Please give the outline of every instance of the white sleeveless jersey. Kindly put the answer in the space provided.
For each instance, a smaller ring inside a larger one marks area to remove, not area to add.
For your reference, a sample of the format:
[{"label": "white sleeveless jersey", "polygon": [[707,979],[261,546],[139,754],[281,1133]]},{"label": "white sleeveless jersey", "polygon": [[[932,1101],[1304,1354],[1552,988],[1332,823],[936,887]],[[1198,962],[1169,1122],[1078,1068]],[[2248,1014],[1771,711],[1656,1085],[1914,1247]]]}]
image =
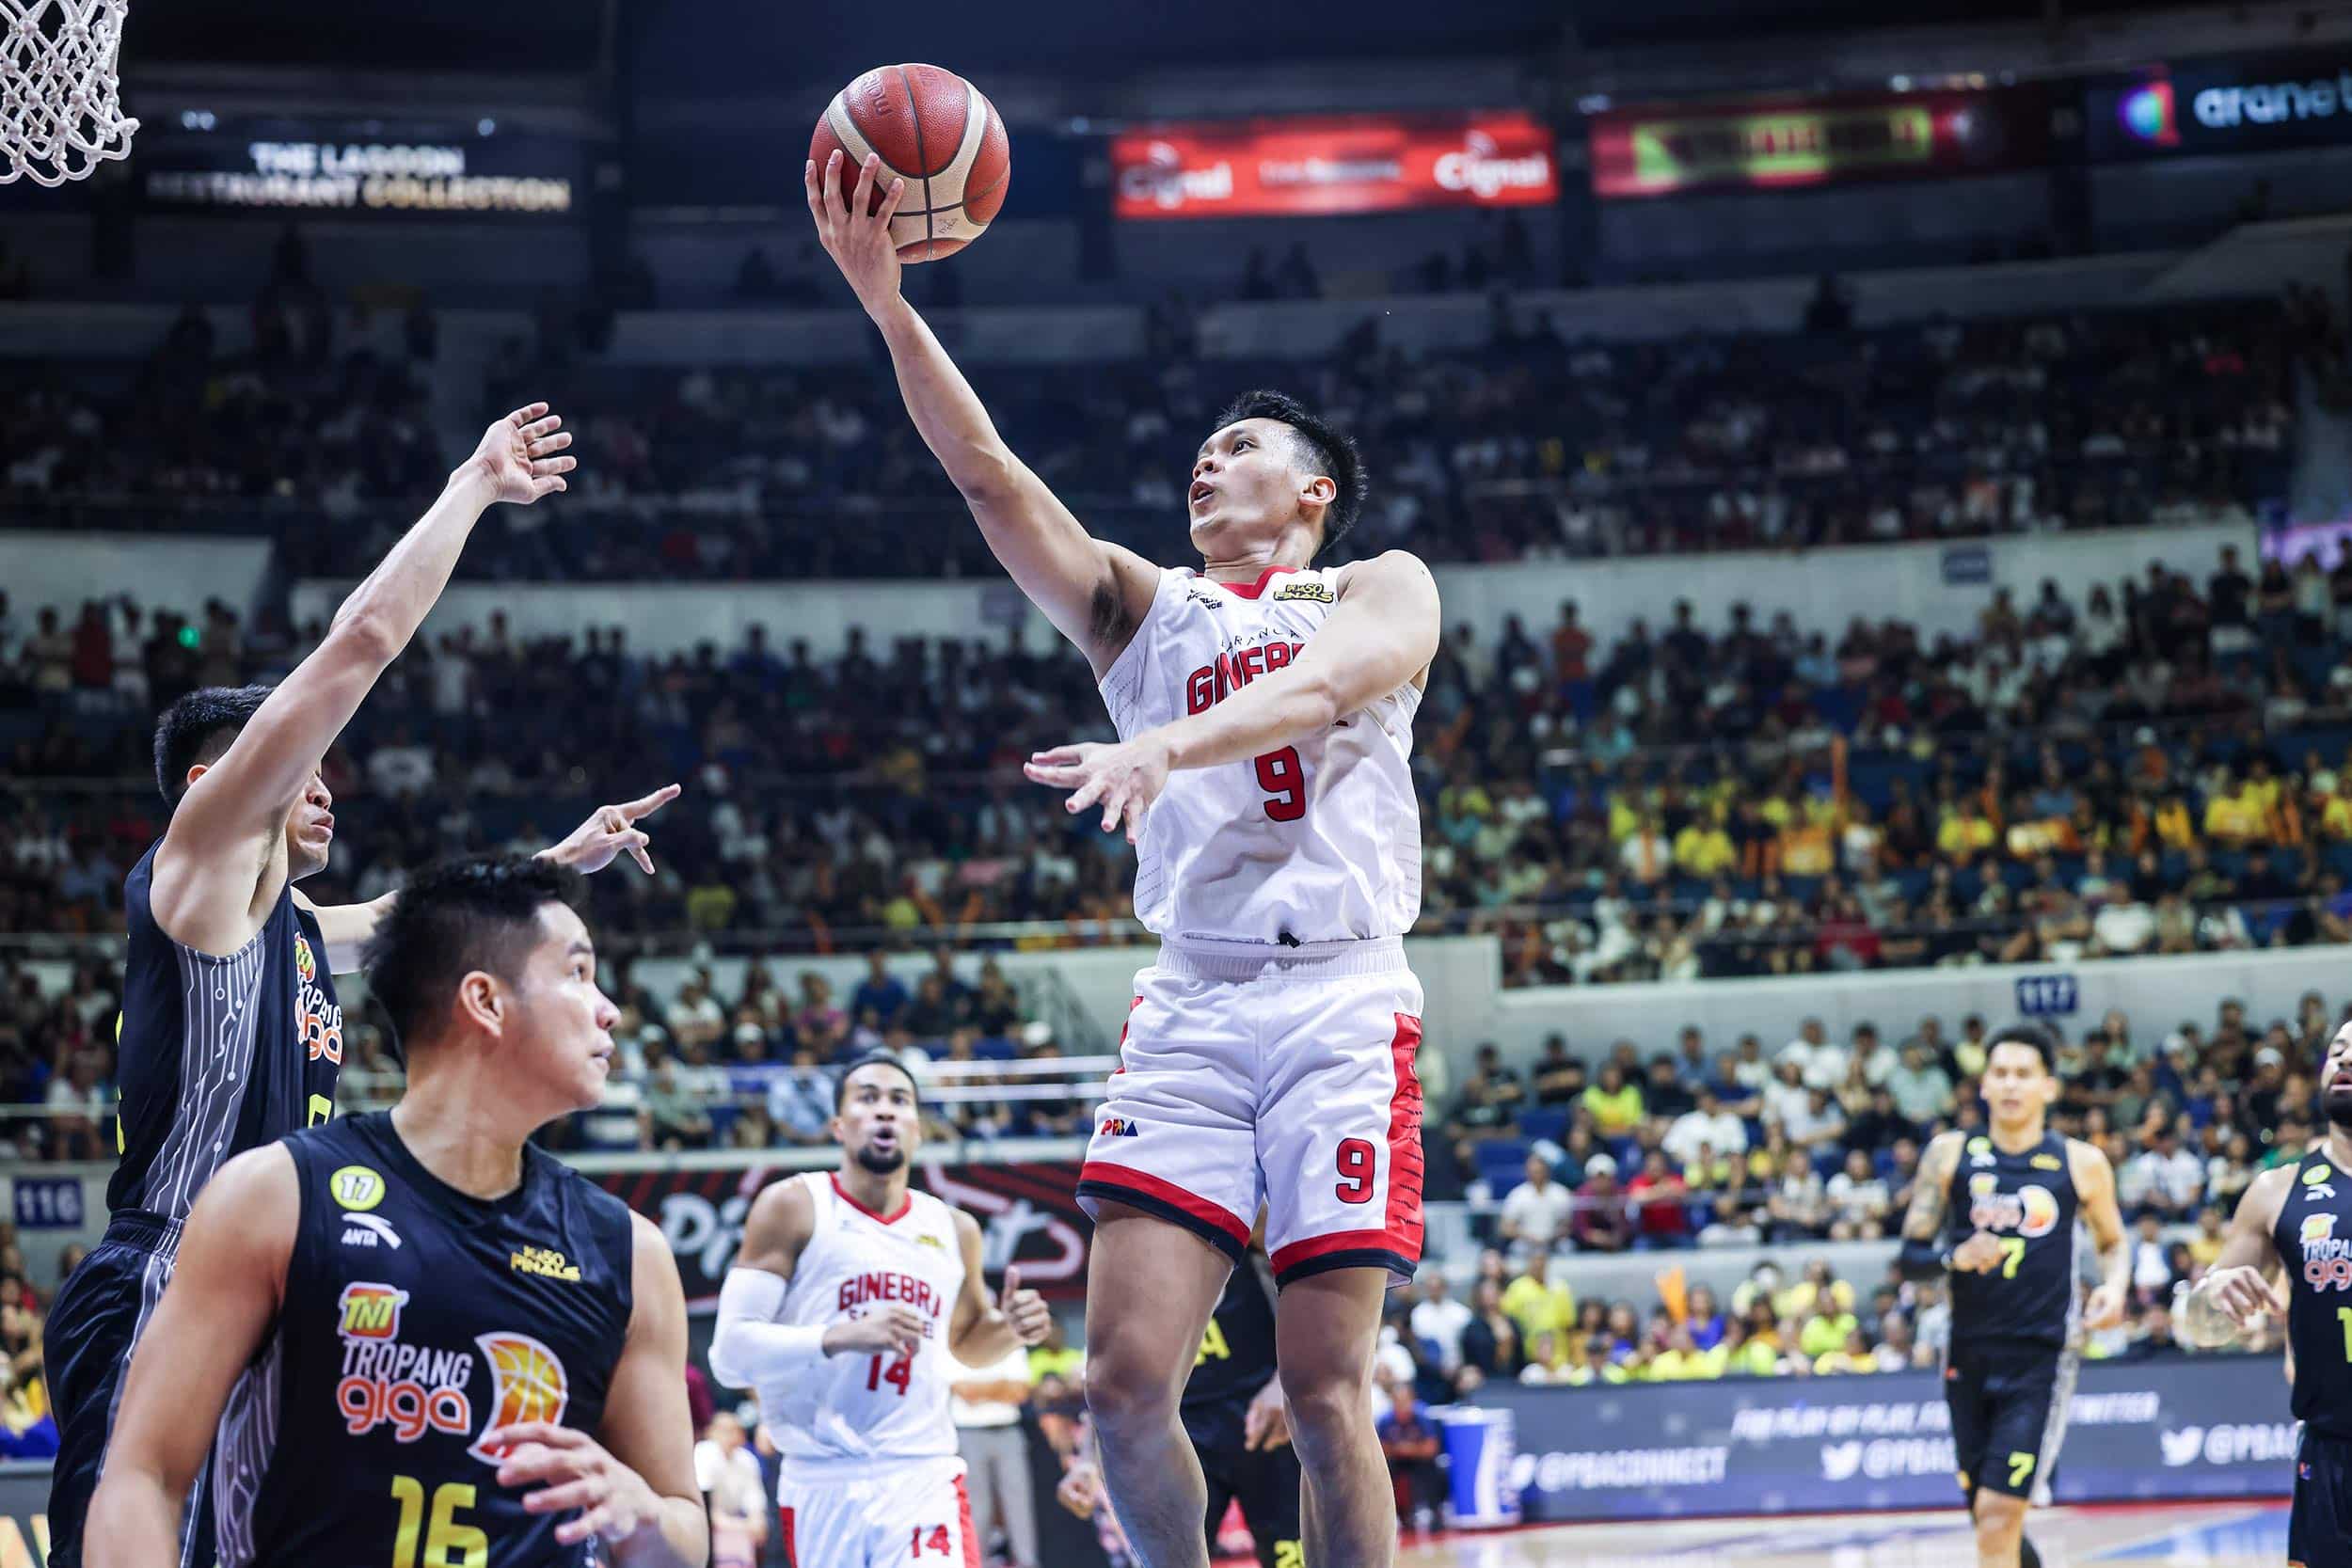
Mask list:
[{"label": "white sleeveless jersey", "polygon": [[[1251,760],[1174,772],[1147,814],[1138,844],[1133,907],[1140,923],[1162,939],[1299,942],[1401,936],[1416,922],[1420,906],[1420,816],[1410,770],[1411,724],[1422,692],[1408,682],[1323,732]],[[1122,739],[1206,709],[1260,675],[1286,665],[1322,626],[1336,604],[1338,570],[1271,569],[1255,583],[1220,584],[1189,569],[1165,569],[1144,622],[1100,683],[1111,717]]]},{"label": "white sleeveless jersey", "polygon": [[958,1450],[949,1407],[950,1386],[959,1372],[946,1340],[965,1272],[951,1208],[930,1194],[911,1191],[898,1214],[880,1217],[849,1198],[831,1171],[795,1176],[811,1196],[814,1219],[810,1236],[794,1267],[778,1323],[820,1327],[897,1303],[912,1307],[929,1322],[928,1338],[909,1363],[886,1354],[847,1353],[829,1356],[787,1382],[756,1387],[762,1420],[787,1463],[864,1462],[955,1456]]}]

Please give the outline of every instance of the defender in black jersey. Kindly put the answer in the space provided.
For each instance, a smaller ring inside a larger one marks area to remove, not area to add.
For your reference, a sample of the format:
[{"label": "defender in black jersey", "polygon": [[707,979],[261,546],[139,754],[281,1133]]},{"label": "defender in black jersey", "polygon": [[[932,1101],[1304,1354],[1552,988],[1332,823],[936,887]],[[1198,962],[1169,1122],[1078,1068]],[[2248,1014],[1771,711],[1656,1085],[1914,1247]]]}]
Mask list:
[{"label": "defender in black jersey", "polygon": [[225,1568],[540,1568],[703,1563],[707,1545],[684,1385],[684,1295],[660,1230],[526,1141],[547,1120],[601,1101],[617,1010],[598,989],[574,875],[538,860],[465,860],[426,873],[407,887],[368,946],[366,976],[404,1044],[410,1082],[394,1110],[327,1124],[230,1161],[193,1208],[183,1259],[130,1369],[110,1458],[88,1513],[86,1556],[94,1568],[151,1568],[176,1552],[188,1484],[210,1449],[219,1558]]},{"label": "defender in black jersey", "polygon": [[2287,1552],[2292,1568],[2352,1568],[2352,1022],[2331,1037],[2322,1070],[2320,1097],[2330,1126],[2323,1143],[2295,1164],[2264,1171],[2243,1194],[2220,1254],[2175,1319],[2182,1339],[2212,1348],[2231,1343],[2276,1314],[2285,1315],[2293,1377],[2292,1412],[2301,1423]]},{"label": "defender in black jersey", "polygon": [[[1204,1522],[1210,1558],[1216,1557],[1216,1537],[1230,1506],[1238,1499],[1262,1568],[1303,1568],[1300,1465],[1290,1444],[1277,1371],[1273,1280],[1260,1233],[1230,1275],[1206,1329],[1180,1402],[1180,1418],[1203,1469],[1208,1493]],[[1101,1501],[1100,1477],[1090,1463],[1080,1465],[1058,1494],[1065,1506],[1088,1515]]]},{"label": "defender in black jersey", "polygon": [[[1929,1144],[1903,1231],[1902,1271],[1914,1279],[1947,1275],[1951,1301],[1951,1338],[1944,1371],[1960,1482],[1975,1524],[1980,1568],[2011,1568],[2039,1561],[2023,1534],[2026,1508],[2056,1460],[2074,1384],[2081,1330],[2120,1322],[2129,1283],[2129,1252],[2109,1162],[2094,1146],[2051,1134],[2044,1118],[2058,1088],[2055,1042],[2038,1027],[2019,1024],[1994,1036],[1980,1086],[1990,1126],[1983,1133],[1943,1132]],[[2100,1259],[2102,1282],[2084,1305],[2076,1290],[2078,1218],[2090,1229]]]},{"label": "defender in black jersey", "polygon": [[[551,455],[570,441],[538,404],[494,424],[435,505],[341,609],[326,640],[276,688],[206,689],[179,699],[160,720],[154,747],[158,784],[173,810],[167,830],[125,878],[127,956],[118,1048],[119,1165],[110,1183],[108,1231],[60,1290],[44,1333],[59,1437],[49,1507],[53,1568],[81,1568],[84,1513],[103,1464],[125,1367],[172,1274],[190,1205],[224,1162],[332,1115],[343,1022],[333,982],[380,912],[376,906],[314,911],[291,885],[326,865],[334,821],[319,761],[436,600],[476,518],[496,500],[525,503],[562,485],[573,459]],[[190,1536],[171,1561],[200,1568],[211,1560],[200,1490],[189,1508]]]}]

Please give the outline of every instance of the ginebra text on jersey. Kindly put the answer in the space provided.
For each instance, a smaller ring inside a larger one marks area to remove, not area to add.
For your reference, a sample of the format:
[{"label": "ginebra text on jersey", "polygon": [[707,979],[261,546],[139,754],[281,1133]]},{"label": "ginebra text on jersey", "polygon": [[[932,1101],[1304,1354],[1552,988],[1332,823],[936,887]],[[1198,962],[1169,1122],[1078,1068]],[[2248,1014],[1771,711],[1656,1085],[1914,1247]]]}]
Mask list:
[{"label": "ginebra text on jersey", "polygon": [[1215,663],[1195,669],[1185,680],[1187,715],[1201,713],[1261,675],[1284,667],[1303,650],[1304,643],[1275,641],[1219,655]]}]

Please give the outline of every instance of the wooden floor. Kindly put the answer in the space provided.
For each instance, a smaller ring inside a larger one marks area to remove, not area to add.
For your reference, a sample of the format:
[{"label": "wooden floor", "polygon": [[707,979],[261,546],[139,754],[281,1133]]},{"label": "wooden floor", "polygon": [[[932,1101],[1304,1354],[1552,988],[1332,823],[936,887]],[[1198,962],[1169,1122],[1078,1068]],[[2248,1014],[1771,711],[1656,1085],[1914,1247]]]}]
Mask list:
[{"label": "wooden floor", "polygon": [[[1937,1513],[1532,1528],[1499,1532],[1405,1537],[1396,1559],[1398,1568],[1644,1568],[1666,1562],[1680,1568],[1975,1568],[1973,1540],[1956,1510]],[[2280,1568],[2286,1558],[2286,1508],[2283,1502],[2047,1509],[2034,1513],[2027,1530],[2047,1568],[2113,1563],[2143,1568]]]}]

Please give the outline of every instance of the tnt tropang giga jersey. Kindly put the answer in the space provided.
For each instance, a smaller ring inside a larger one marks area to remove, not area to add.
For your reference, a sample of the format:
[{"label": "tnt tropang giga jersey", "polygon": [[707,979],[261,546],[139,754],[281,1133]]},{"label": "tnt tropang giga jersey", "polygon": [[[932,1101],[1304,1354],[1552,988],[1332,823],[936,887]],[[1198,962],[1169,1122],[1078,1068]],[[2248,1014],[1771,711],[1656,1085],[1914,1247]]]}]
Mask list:
[{"label": "tnt tropang giga jersey", "polygon": [[[1418,919],[1421,887],[1420,816],[1409,767],[1411,725],[1422,693],[1408,682],[1319,733],[1247,761],[1174,772],[1145,816],[1138,844],[1133,904],[1137,920],[1162,939],[1298,943],[1401,936]],[[1335,607],[1340,568],[1302,571],[1277,567],[1251,583],[1219,583],[1188,569],[1168,569],[1135,637],[1100,683],[1110,716],[1122,738],[1205,711],[1259,677],[1286,666],[1310,642]]]},{"label": "tnt tropang giga jersey", "polygon": [[631,1223],[628,1208],[548,1155],[526,1148],[521,1185],[502,1198],[485,1202],[441,1183],[408,1152],[386,1113],[342,1118],[285,1140],[300,1180],[301,1216],[275,1331],[232,1391],[214,1447],[213,1474],[220,1568],[416,1568],[443,1563],[477,1568],[590,1568],[594,1544],[558,1544],[552,1532],[565,1515],[525,1513],[524,1492],[497,1483],[498,1452],[483,1443],[492,1427],[539,1419],[595,1433],[628,1329],[633,1302]]}]

